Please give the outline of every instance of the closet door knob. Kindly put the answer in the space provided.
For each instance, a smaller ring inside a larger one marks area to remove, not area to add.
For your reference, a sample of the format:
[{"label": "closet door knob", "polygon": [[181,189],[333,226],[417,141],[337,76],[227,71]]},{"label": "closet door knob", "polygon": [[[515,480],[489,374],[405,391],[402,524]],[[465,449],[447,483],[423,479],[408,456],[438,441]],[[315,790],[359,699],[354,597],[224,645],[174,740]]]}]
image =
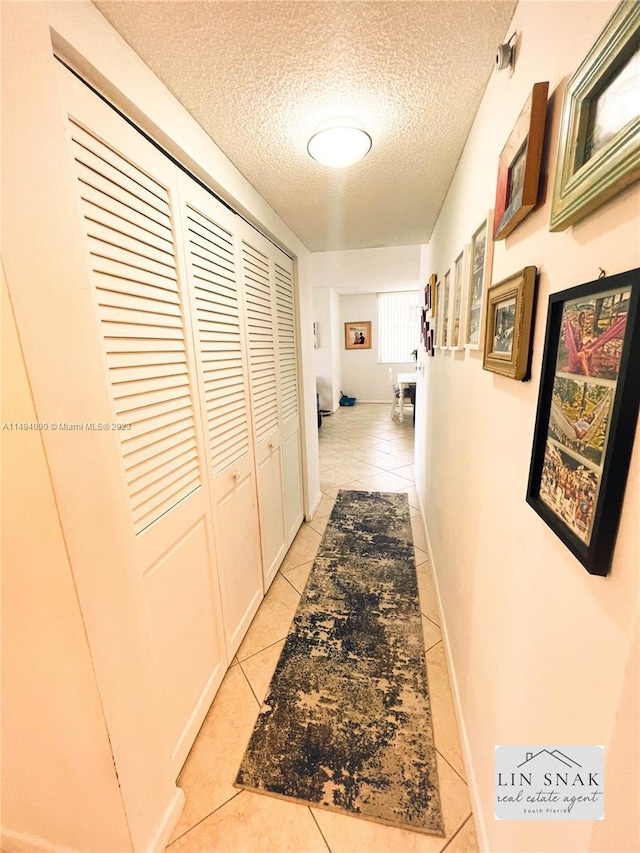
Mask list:
[{"label": "closet door knob", "polygon": [[237,470],[233,473],[233,479],[237,481],[240,480],[241,476],[241,472]]},{"label": "closet door knob", "polygon": [[275,442],[273,439],[268,442],[268,446],[271,450],[272,449],[275,447]]}]

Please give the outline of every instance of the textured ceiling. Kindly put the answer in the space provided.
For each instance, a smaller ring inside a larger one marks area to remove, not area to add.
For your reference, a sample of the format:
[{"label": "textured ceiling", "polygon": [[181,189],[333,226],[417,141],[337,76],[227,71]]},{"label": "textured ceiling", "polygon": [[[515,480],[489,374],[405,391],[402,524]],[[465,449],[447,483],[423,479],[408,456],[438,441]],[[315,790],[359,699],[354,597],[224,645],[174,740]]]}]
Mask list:
[{"label": "textured ceiling", "polygon": [[[242,173],[312,251],[320,251],[427,243],[492,68],[496,48],[506,35],[516,0],[463,0],[403,2],[287,0],[203,0],[199,2],[164,0],[94,0],[96,6],[194,117]],[[361,163],[334,171],[313,161],[306,152],[307,140],[319,122],[343,114],[359,120],[373,137],[373,149]]]}]

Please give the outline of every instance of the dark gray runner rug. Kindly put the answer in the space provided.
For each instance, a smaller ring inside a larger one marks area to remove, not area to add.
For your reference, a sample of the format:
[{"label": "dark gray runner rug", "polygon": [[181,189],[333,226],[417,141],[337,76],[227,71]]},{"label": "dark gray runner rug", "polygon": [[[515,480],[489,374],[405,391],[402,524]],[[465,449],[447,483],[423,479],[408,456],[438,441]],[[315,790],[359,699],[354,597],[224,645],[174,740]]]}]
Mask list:
[{"label": "dark gray runner rug", "polygon": [[340,491],[236,780],[237,786],[407,829],[443,835],[421,619],[407,494]]}]

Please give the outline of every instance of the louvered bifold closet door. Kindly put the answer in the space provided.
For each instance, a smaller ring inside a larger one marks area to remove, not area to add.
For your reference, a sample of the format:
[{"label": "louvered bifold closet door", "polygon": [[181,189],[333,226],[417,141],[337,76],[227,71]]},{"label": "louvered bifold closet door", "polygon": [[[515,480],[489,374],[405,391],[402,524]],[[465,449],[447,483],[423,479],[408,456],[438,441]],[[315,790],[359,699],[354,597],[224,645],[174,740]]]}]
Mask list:
[{"label": "louvered bifold closet door", "polygon": [[284,556],[286,543],[281,437],[278,392],[277,327],[275,282],[270,255],[272,244],[247,224],[242,223],[241,257],[246,329],[249,358],[249,371],[258,484],[258,496],[265,589],[270,585]]},{"label": "louvered bifold closet door", "polygon": [[255,458],[251,431],[248,370],[241,299],[239,238],[235,234],[239,218],[185,174],[182,178],[183,216],[189,285],[207,449],[207,462],[211,473],[215,539],[228,655],[235,653],[262,599],[263,583],[256,486]]},{"label": "louvered bifold closet door", "polygon": [[293,261],[276,247],[272,247],[273,266],[276,292],[278,343],[278,369],[281,425],[285,527],[287,545],[291,544],[303,519],[302,474],[299,404],[296,320]]},{"label": "louvered bifold closet door", "polygon": [[[121,482],[116,494],[105,494],[105,500],[120,499],[129,506],[130,529],[121,534],[133,542],[133,549],[123,542],[123,552],[136,554],[130,570],[139,576],[141,625],[149,632],[161,678],[156,710],[166,733],[165,747],[179,770],[226,669],[221,611],[213,550],[209,480],[199,410],[183,261],[176,230],[177,172],[173,164],[128,123],[62,66],[59,71],[69,115],[67,122],[96,314],[96,330],[104,355],[104,374],[94,380],[106,384],[113,408],[108,420],[121,426],[111,434],[119,445]],[[95,420],[95,413],[86,411],[86,421]]]}]

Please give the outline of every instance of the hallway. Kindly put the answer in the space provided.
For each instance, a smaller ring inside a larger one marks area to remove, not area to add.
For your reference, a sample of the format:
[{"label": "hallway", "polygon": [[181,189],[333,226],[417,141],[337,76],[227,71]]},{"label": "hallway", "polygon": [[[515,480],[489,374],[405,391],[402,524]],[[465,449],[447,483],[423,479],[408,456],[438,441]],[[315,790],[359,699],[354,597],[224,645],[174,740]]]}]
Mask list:
[{"label": "hallway", "polygon": [[[367,853],[374,850],[388,850],[397,853],[473,853],[477,848],[440,628],[440,620],[413,479],[413,433],[410,408],[402,424],[390,421],[388,404],[365,404],[341,409],[324,419],[319,433],[322,500],[311,523],[303,523],[226,676],[184,766],[179,782],[186,795],[186,805],[167,850],[176,853],[195,851],[298,853]],[[411,511],[440,786],[446,834],[444,839],[389,827],[234,788],[232,784],[309,573],[337,493],[340,488],[408,492]]]}]

